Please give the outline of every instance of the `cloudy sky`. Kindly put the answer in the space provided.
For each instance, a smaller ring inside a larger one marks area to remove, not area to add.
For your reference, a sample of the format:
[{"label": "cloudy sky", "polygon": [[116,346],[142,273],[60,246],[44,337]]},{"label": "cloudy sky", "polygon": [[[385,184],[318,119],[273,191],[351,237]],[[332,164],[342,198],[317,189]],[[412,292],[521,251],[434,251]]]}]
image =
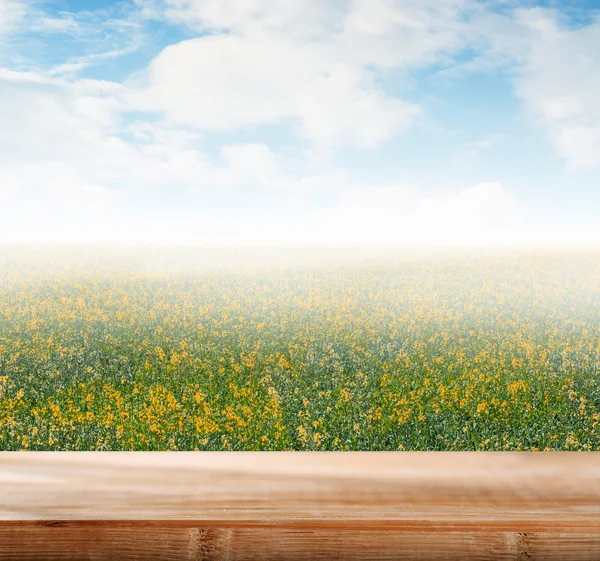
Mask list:
[{"label": "cloudy sky", "polygon": [[295,243],[300,242],[386,242],[416,244],[600,243],[600,5],[597,0],[121,0],[0,0],[0,241],[91,241]]}]

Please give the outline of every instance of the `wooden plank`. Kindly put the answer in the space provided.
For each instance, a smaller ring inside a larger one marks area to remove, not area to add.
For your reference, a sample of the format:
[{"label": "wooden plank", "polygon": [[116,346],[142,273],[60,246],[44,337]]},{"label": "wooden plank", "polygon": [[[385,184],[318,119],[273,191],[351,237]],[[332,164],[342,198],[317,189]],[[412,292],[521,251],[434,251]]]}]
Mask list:
[{"label": "wooden plank", "polygon": [[226,453],[130,453],[0,453],[0,559],[403,559],[546,559],[600,560],[600,453]]}]

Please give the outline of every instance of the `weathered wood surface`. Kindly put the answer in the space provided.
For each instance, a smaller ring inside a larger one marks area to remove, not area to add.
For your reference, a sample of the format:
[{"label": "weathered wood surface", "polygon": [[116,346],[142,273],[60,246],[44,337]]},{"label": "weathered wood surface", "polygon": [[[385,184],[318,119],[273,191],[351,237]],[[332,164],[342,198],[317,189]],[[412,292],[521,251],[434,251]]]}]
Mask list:
[{"label": "weathered wood surface", "polygon": [[133,559],[212,560],[296,559],[545,560],[600,561],[600,453],[126,453],[57,453],[0,453],[0,559],[40,560],[53,559]]}]

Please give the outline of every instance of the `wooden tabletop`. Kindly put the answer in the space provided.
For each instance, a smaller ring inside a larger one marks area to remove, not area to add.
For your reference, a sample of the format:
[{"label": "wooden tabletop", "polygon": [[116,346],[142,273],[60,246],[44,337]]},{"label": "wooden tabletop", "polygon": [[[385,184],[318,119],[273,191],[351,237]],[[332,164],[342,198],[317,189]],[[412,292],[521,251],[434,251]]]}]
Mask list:
[{"label": "wooden tabletop", "polygon": [[0,453],[0,559],[232,559],[487,559],[600,560],[600,453],[451,453],[447,452],[391,453],[291,453],[84,452]]}]

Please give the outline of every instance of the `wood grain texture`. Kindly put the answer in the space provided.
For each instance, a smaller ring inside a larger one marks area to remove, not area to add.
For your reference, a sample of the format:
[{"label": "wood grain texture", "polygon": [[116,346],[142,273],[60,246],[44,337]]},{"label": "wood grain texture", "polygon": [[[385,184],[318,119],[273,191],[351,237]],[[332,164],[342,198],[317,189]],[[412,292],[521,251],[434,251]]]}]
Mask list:
[{"label": "wood grain texture", "polygon": [[235,560],[316,559],[527,560],[600,560],[600,453],[188,453],[60,452],[56,453],[0,453],[0,559],[110,559]]}]

